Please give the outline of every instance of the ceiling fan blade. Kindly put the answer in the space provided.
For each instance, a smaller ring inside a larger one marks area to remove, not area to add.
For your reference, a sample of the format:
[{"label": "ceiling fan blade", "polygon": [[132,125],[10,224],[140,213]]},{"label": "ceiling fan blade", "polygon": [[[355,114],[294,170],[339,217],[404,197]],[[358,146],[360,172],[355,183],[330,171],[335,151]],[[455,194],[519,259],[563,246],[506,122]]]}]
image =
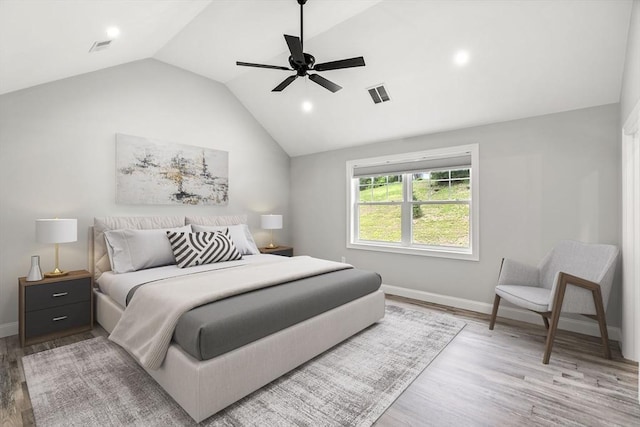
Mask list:
[{"label": "ceiling fan blade", "polygon": [[242,62],[238,61],[237,60],[236,65],[241,66],[255,67],[262,68],[275,69],[282,70],[286,70],[290,71],[292,69],[287,67],[282,66],[278,66],[261,64]]},{"label": "ceiling fan blade", "polygon": [[309,74],[309,79],[329,90],[334,93],[342,89],[342,87],[328,80],[317,74]]},{"label": "ceiling fan blade", "polygon": [[274,92],[279,92],[286,88],[289,85],[299,76],[297,74],[288,77],[271,91]]},{"label": "ceiling fan blade", "polygon": [[301,64],[305,64],[305,60],[300,39],[299,37],[288,35],[284,35],[286,41],[292,56],[295,62]]},{"label": "ceiling fan blade", "polygon": [[365,66],[364,57],[356,57],[347,59],[328,62],[314,65],[314,70],[319,71],[325,71],[339,69],[357,67],[361,66]]}]

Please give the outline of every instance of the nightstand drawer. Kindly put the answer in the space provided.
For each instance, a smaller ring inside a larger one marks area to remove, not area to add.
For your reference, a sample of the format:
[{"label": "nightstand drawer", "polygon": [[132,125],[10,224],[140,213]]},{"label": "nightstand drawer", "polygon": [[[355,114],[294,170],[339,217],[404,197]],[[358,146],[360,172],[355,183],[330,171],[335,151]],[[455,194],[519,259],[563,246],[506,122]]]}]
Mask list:
[{"label": "nightstand drawer", "polygon": [[70,280],[62,282],[38,285],[39,286],[28,286],[25,290],[26,306],[25,308],[27,312],[51,308],[74,303],[90,300],[91,294],[91,278],[82,278],[80,279]]},{"label": "nightstand drawer", "polygon": [[68,329],[91,324],[90,304],[83,302],[79,303],[71,304],[37,311],[29,312],[25,318],[26,327],[25,331],[27,339],[33,337],[62,331]]}]

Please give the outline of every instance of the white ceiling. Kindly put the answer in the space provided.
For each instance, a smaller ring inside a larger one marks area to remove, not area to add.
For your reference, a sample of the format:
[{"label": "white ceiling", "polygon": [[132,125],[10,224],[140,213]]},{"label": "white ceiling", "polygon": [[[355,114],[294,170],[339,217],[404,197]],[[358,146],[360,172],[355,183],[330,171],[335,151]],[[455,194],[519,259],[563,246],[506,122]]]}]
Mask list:
[{"label": "white ceiling", "polygon": [[[0,94],[153,56],[162,47],[168,42],[208,5],[209,1],[195,0],[162,0],[156,1],[122,0],[0,0]],[[109,49],[93,53],[87,53],[94,42],[107,40],[106,29],[116,25],[122,32]]]},{"label": "white ceiling", "polygon": [[[464,0],[310,0],[305,7],[305,50],[321,62],[364,55],[367,67],[323,72],[323,76],[345,87],[335,95],[310,81],[298,79],[280,94],[270,90],[293,72],[236,67],[235,60],[286,66],[288,53],[282,34],[299,35],[299,8],[295,0],[0,0],[0,94],[143,58],[151,57],[225,83],[290,156],[295,156],[373,142],[618,102],[620,91],[632,0]],[[105,52],[86,53],[93,42],[106,39],[105,28],[117,24],[122,34]],[[384,82],[393,101],[374,106],[365,88]],[[453,65],[452,56],[460,49],[468,49],[471,60],[464,68]],[[311,113],[301,112],[301,101],[310,100],[315,107]]]}]

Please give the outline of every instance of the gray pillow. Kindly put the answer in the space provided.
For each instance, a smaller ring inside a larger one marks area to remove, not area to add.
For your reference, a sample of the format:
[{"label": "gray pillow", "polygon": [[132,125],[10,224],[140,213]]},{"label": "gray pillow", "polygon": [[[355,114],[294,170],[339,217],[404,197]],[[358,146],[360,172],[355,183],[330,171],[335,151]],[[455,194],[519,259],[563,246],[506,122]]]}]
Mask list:
[{"label": "gray pillow", "polygon": [[181,232],[191,232],[191,227],[188,225],[183,227],[163,229],[147,229],[141,230],[133,229],[111,230],[104,232],[106,244],[112,271],[116,273],[122,273],[136,271],[143,269],[168,265],[176,263],[171,246],[167,237],[166,231]]}]

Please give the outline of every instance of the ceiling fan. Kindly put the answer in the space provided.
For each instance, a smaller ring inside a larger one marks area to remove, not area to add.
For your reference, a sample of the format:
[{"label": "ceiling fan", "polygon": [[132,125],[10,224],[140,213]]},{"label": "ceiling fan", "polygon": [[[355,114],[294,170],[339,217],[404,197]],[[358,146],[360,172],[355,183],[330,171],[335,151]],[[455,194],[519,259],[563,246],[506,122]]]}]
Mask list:
[{"label": "ceiling fan", "polygon": [[343,88],[318,74],[309,74],[313,71],[317,72],[348,68],[365,66],[364,58],[360,56],[352,58],[315,64],[315,58],[310,54],[303,52],[303,7],[307,0],[296,0],[300,6],[300,37],[288,35],[283,35],[290,51],[289,62],[290,67],[269,65],[236,61],[237,66],[244,66],[273,69],[292,71],[297,73],[288,77],[272,90],[274,92],[280,92],[292,83],[296,78],[307,76],[314,82],[334,93]]}]

